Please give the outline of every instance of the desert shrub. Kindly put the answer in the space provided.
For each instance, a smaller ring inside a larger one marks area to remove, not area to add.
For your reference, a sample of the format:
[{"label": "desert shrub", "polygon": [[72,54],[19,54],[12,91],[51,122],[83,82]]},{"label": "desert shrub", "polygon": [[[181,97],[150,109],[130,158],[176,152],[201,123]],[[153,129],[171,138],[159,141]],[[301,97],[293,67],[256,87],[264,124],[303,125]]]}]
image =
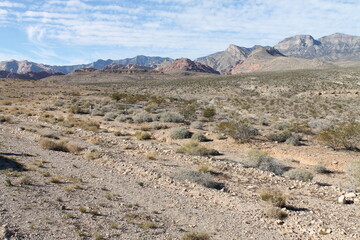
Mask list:
[{"label": "desert shrub", "polygon": [[265,152],[255,150],[248,152],[248,156],[247,158],[244,162],[245,167],[250,167],[260,169],[260,170],[272,172],[278,175],[282,174],[286,171],[286,167],[282,164],[277,161],[273,158],[271,157]]},{"label": "desert shrub", "polygon": [[183,240],[210,240],[210,236],[208,234],[204,233],[190,232],[191,233],[187,233],[180,239]]},{"label": "desert shrub", "polygon": [[94,116],[104,116],[105,115],[105,111],[102,109],[96,108],[92,110],[91,115]]},{"label": "desert shrub", "polygon": [[198,108],[198,104],[196,100],[189,100],[184,102],[179,106],[178,110],[181,115],[184,116],[185,119],[190,120],[196,119],[196,113]]},{"label": "desert shrub", "polygon": [[210,164],[208,163],[202,163],[198,165],[197,170],[198,172],[202,172],[205,173],[210,172]]},{"label": "desert shrub", "polygon": [[152,122],[154,120],[154,116],[151,114],[145,111],[141,112],[140,112],[136,114],[133,118],[134,122],[138,123],[147,122]]},{"label": "desert shrub", "polygon": [[321,131],[317,136],[320,141],[329,146],[335,149],[339,149],[343,148],[349,150],[360,150],[360,122],[351,121],[349,122],[342,122],[336,125],[335,128]]},{"label": "desert shrub", "polygon": [[225,184],[213,180],[213,178],[210,174],[206,173],[199,172],[193,171],[183,171],[179,173],[178,173],[176,177],[178,179],[181,181],[185,181],[185,180],[199,184],[208,188],[211,188],[219,190],[223,189],[225,186]]},{"label": "desert shrub", "polygon": [[307,181],[311,181],[313,178],[313,174],[307,170],[303,169],[292,169],[282,174],[285,176],[289,177],[290,179],[302,181],[307,182]]},{"label": "desert shrub", "polygon": [[160,119],[158,119],[162,122],[171,122],[180,123],[184,122],[184,117],[178,113],[174,112],[165,112],[160,114]]},{"label": "desert shrub", "polygon": [[117,116],[116,119],[118,122],[131,122],[129,123],[133,122],[133,118],[131,116],[123,115],[125,114],[121,114]]},{"label": "desert shrub", "polygon": [[74,105],[69,108],[69,112],[75,114],[89,114],[89,110],[85,108],[79,107],[81,106]]},{"label": "desert shrub", "polygon": [[313,167],[313,169],[316,173],[323,174],[327,174],[332,173],[332,171],[328,169],[324,166],[320,165],[317,165]]},{"label": "desert shrub", "polygon": [[285,211],[278,207],[267,207],[264,211],[264,215],[270,218],[273,218],[282,220],[286,218],[287,218],[288,214]]},{"label": "desert shrub", "polygon": [[198,132],[199,133],[194,133],[191,138],[191,139],[196,141],[203,142],[209,141],[209,139],[205,137],[202,133]]},{"label": "desert shrub", "polygon": [[348,174],[352,184],[355,189],[356,190],[359,186],[360,188],[360,159],[359,159],[350,163],[348,169]]},{"label": "desert shrub", "polygon": [[49,131],[45,132],[44,131],[41,135],[41,137],[42,137],[58,140],[59,138],[58,133]]},{"label": "desert shrub", "polygon": [[296,134],[292,134],[289,138],[286,139],[285,143],[290,145],[297,146],[301,145],[301,141],[300,143],[301,138],[300,136]]},{"label": "desert shrub", "polygon": [[203,117],[210,118],[214,117],[216,114],[216,109],[212,107],[208,107],[208,108],[203,109],[203,114],[202,112]]},{"label": "desert shrub", "polygon": [[56,151],[69,152],[69,150],[67,146],[66,147],[66,142],[62,141],[55,141],[48,139],[41,139],[39,143],[40,143],[40,147],[44,149]]},{"label": "desert shrub", "polygon": [[192,122],[190,126],[192,128],[202,130],[203,128],[203,124],[201,122],[197,121],[193,122]]},{"label": "desert shrub", "polygon": [[288,141],[286,140],[293,136],[291,132],[288,130],[282,130],[284,131],[275,132],[271,133],[266,136],[270,141],[283,142]]},{"label": "desert shrub", "polygon": [[70,142],[66,144],[66,147],[70,153],[77,154],[81,152],[84,148],[75,143],[72,143]]},{"label": "desert shrub", "polygon": [[108,112],[108,114],[107,112],[103,118],[105,121],[114,121],[117,116],[117,114],[112,112]]},{"label": "desert shrub", "polygon": [[120,93],[116,92],[118,93],[112,93],[110,97],[114,100],[116,101],[120,101],[120,100],[125,98],[129,95],[125,93]]},{"label": "desert shrub", "polygon": [[192,135],[192,133],[186,129],[182,127],[178,127],[173,129],[172,130],[170,134],[170,137],[173,139],[181,139],[190,138]]},{"label": "desert shrub", "polygon": [[150,126],[152,126],[150,127],[156,130],[164,129],[168,129],[169,127],[165,124],[160,123],[156,122],[153,123],[152,122]]},{"label": "desert shrub", "polygon": [[248,122],[248,121],[244,120],[241,120],[237,121],[232,121],[219,123],[217,127],[220,132],[228,135],[234,139],[243,143],[248,142],[255,136],[259,135],[259,131],[255,128],[251,127]]},{"label": "desert shrub", "polygon": [[151,139],[151,134],[147,132],[141,132],[139,131],[134,134],[137,139],[140,140],[147,140]]},{"label": "desert shrub", "polygon": [[324,119],[316,119],[309,121],[309,123],[308,124],[311,129],[318,133],[324,130],[327,130],[331,128],[332,126],[332,124],[330,120]]},{"label": "desert shrub", "polygon": [[100,152],[96,150],[93,150],[89,152],[84,155],[85,158],[89,160],[93,160],[97,159],[101,157],[101,153]]},{"label": "desert shrub", "polygon": [[259,192],[260,199],[271,204],[272,206],[277,207],[285,207],[286,203],[286,195],[283,194],[280,190],[274,189],[261,189]]},{"label": "desert shrub", "polygon": [[98,132],[100,129],[100,124],[96,122],[92,121],[82,121],[79,123],[79,127],[85,130],[89,131]]},{"label": "desert shrub", "polygon": [[312,131],[308,123],[306,122],[291,122],[291,125],[289,129],[292,132],[297,133],[301,133],[308,134],[308,135],[312,134]]},{"label": "desert shrub", "polygon": [[198,156],[214,156],[219,155],[219,152],[217,150],[213,149],[209,149],[205,147],[201,146],[196,142],[191,141],[191,142],[188,143],[183,145],[183,146],[178,149],[177,150],[178,153],[181,153],[189,155]]}]

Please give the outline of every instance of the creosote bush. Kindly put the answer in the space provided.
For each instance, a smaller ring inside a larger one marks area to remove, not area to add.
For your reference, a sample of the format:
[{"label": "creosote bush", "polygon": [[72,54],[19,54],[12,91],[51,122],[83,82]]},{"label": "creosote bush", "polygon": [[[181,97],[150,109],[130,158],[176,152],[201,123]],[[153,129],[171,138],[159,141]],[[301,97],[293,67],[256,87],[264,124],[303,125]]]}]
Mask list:
[{"label": "creosote bush", "polygon": [[160,114],[160,119],[158,119],[162,122],[169,122],[180,123],[184,122],[184,117],[178,113],[174,112],[165,112]]},{"label": "creosote bush", "polygon": [[172,129],[172,130],[170,134],[170,137],[173,139],[181,139],[190,138],[192,135],[192,133],[185,128],[181,127],[179,127]]},{"label": "creosote bush", "polygon": [[283,174],[285,172],[286,168],[285,166],[277,161],[273,158],[269,156],[266,152],[255,150],[253,150],[248,153],[248,158],[244,161],[244,165],[247,167],[257,168],[264,171],[269,171],[279,175]]},{"label": "creosote bush", "polygon": [[215,116],[216,114],[216,109],[212,107],[208,107],[208,108],[203,109],[203,117],[207,118],[211,118]]},{"label": "creosote bush", "polygon": [[318,139],[325,144],[335,149],[339,149],[343,148],[349,150],[360,150],[360,122],[352,121],[347,122],[341,122],[337,124],[334,128],[321,131],[318,135]]},{"label": "creosote bush", "polygon": [[248,122],[248,121],[244,120],[241,120],[237,121],[221,122],[217,127],[217,128],[220,132],[225,134],[242,143],[250,142],[253,137],[259,135],[259,131],[255,128],[251,127]]},{"label": "creosote bush", "polygon": [[290,179],[302,181],[307,182],[307,181],[311,181],[313,178],[313,174],[307,170],[303,169],[292,169],[282,174],[285,176],[289,177]]}]

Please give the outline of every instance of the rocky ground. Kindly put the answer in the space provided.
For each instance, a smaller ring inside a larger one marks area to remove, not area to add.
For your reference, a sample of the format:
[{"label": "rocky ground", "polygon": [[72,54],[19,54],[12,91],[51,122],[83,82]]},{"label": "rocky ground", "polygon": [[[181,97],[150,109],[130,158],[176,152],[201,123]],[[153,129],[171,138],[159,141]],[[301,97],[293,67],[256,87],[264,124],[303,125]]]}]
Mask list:
[{"label": "rocky ground", "polygon": [[[13,114],[12,109],[3,109],[0,116],[11,116],[11,121],[4,117],[0,127],[0,226],[0,238],[9,239],[284,239],[360,239],[360,196],[346,188],[347,177],[344,173],[346,164],[344,158],[358,158],[359,154],[355,152],[337,152],[315,145],[297,147],[266,142],[240,144],[230,140],[216,140],[212,132],[206,134],[214,140],[207,145],[220,150],[221,156],[189,156],[175,152],[187,140],[172,140],[168,139],[169,129],[153,132],[154,138],[143,142],[127,134],[115,136],[114,131],[133,132],[129,123],[102,122],[99,133],[75,127],[69,128],[40,119],[38,114]],[[295,180],[266,171],[245,167],[243,163],[248,150],[254,148],[266,149],[271,155],[281,158],[292,156],[303,161],[287,162],[291,166],[308,166],[316,161],[324,160],[331,173],[316,174],[311,182]],[[71,145],[79,148],[68,152],[50,150],[40,144],[44,138],[52,140],[57,137],[67,139]],[[286,196],[286,203],[277,208],[259,196],[264,189]],[[32,103],[20,101],[13,105],[20,107]],[[198,233],[200,238],[191,237],[190,233]],[[1,86],[10,87],[9,80]],[[32,92],[29,87],[22,93]]]}]

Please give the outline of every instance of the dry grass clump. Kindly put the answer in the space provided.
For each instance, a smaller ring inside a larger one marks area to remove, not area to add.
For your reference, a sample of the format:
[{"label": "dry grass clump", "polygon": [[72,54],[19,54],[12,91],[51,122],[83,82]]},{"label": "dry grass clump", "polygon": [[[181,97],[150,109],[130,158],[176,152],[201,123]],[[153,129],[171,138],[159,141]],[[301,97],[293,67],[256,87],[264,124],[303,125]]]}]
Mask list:
[{"label": "dry grass clump", "polygon": [[193,232],[189,232],[191,233],[187,233],[180,239],[183,240],[210,240],[210,236],[206,233],[201,233]]},{"label": "dry grass clump", "polygon": [[69,150],[67,146],[66,147],[66,142],[62,141],[55,141],[48,139],[41,139],[39,143],[40,143],[40,147],[44,149],[56,151],[69,152]]},{"label": "dry grass clump", "polygon": [[215,156],[220,154],[217,150],[213,149],[209,149],[198,144],[197,142],[192,141],[186,144],[176,150],[178,153],[182,153],[187,155],[200,156]]},{"label": "dry grass clump", "polygon": [[286,170],[286,167],[282,164],[277,161],[273,158],[269,156],[266,152],[255,150],[253,150],[248,153],[248,158],[244,161],[244,165],[247,167],[257,168],[264,171],[269,171],[274,173],[278,175],[282,175]]},{"label": "dry grass clump", "polygon": [[285,176],[289,177],[290,179],[302,181],[307,182],[312,180],[313,179],[313,175],[310,171],[303,169],[292,169],[282,174]]},{"label": "dry grass clump", "polygon": [[178,113],[174,112],[163,112],[165,113],[160,114],[160,119],[158,119],[162,122],[169,122],[180,123],[184,122],[184,117]]},{"label": "dry grass clump", "polygon": [[199,184],[205,187],[214,189],[219,190],[223,189],[225,188],[225,184],[220,182],[215,181],[211,175],[207,173],[198,172],[194,171],[181,171],[174,177],[181,181],[185,181],[185,180]]},{"label": "dry grass clump", "polygon": [[269,207],[264,210],[264,215],[268,217],[282,220],[286,218],[287,218],[288,214],[285,211],[278,207]]},{"label": "dry grass clump", "polygon": [[134,134],[136,138],[136,139],[141,140],[150,140],[152,138],[151,134],[147,132],[142,132],[138,131]]},{"label": "dry grass clump", "polygon": [[95,150],[96,151],[93,151],[86,153],[84,157],[86,158],[84,159],[93,160],[97,159],[101,157],[101,153],[100,152]]},{"label": "dry grass clump", "polygon": [[286,206],[286,201],[287,197],[281,191],[274,189],[261,189],[259,192],[260,199],[271,204],[272,206],[281,208]]},{"label": "dry grass clump", "polygon": [[39,143],[40,143],[40,147],[44,149],[56,151],[68,152],[76,154],[80,153],[83,149],[82,147],[74,143],[70,143],[65,141],[56,141],[48,139],[41,139]]}]

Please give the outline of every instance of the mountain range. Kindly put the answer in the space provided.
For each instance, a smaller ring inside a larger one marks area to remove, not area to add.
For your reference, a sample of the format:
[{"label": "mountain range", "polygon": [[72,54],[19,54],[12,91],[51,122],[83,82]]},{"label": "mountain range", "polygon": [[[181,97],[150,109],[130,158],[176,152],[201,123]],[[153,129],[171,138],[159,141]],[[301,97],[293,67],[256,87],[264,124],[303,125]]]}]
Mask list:
[{"label": "mountain range", "polygon": [[268,71],[289,70],[315,68],[327,68],[336,66],[330,62],[360,61],[360,37],[338,33],[316,39],[309,35],[298,35],[284,39],[273,47],[256,45],[250,48],[242,47],[231,44],[227,49],[207,56],[198,58],[194,61],[183,58],[175,61],[170,58],[141,56],[117,60],[98,60],[92,63],[67,66],[54,66],[35,63],[27,61],[19,61],[13,60],[0,62],[0,71],[4,71],[2,75],[17,76],[9,73],[24,74],[40,72],[45,72],[53,74],[66,74],[82,68],[99,70],[100,69],[132,69],[137,68],[150,70],[155,69],[159,71],[174,71],[179,70],[200,72],[228,74],[237,74],[245,72],[258,71]]}]

